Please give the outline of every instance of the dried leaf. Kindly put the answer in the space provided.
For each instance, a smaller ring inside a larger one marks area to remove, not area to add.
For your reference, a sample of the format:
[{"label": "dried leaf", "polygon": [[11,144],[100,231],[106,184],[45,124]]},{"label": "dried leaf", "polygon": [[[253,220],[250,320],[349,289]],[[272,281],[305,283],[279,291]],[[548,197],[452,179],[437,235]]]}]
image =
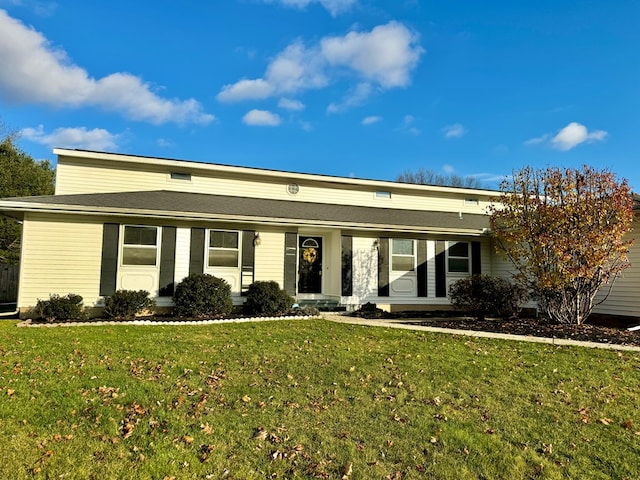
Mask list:
[{"label": "dried leaf", "polygon": [[353,469],[353,465],[352,462],[350,462],[345,466],[344,470],[344,473],[342,477],[342,480],[348,480],[352,474]]},{"label": "dried leaf", "polygon": [[613,420],[609,418],[604,418],[604,417],[599,419],[599,423],[603,424],[604,425],[610,425],[613,421]]}]

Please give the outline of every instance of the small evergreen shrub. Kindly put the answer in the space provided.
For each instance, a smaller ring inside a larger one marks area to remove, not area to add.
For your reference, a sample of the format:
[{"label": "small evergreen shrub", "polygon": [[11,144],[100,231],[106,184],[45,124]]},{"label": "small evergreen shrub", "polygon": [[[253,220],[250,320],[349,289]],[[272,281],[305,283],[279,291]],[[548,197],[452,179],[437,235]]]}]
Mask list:
[{"label": "small evergreen shrub", "polygon": [[525,289],[501,278],[484,275],[473,275],[457,281],[451,285],[449,295],[453,306],[473,316],[478,320],[482,320],[488,315],[495,315],[505,318],[516,316],[520,312],[521,306],[529,298]]},{"label": "small evergreen shrub", "polygon": [[387,314],[384,310],[377,308],[376,304],[371,302],[367,302],[360,307],[360,309],[353,312],[353,316],[369,319],[377,319],[382,318]]},{"label": "small evergreen shrub", "polygon": [[245,313],[249,315],[264,316],[270,316],[286,314],[291,310],[294,300],[286,291],[281,289],[278,283],[274,281],[257,281],[250,285],[248,289],[244,306]]},{"label": "small evergreen shrub", "polygon": [[173,297],[174,307],[174,315],[186,317],[218,317],[226,315],[232,311],[233,305],[231,297],[231,289],[228,283],[224,280],[209,274],[191,274],[176,286]]},{"label": "small evergreen shrub", "polygon": [[45,319],[49,322],[57,321],[76,320],[82,320],[86,318],[83,306],[83,296],[70,293],[68,295],[62,296],[55,294],[50,295],[49,300],[38,300],[34,310],[35,315],[39,318]]},{"label": "small evergreen shrub", "polygon": [[149,298],[149,292],[142,290],[137,291],[133,290],[118,290],[112,295],[105,297],[105,305],[104,312],[107,317],[118,319],[127,319],[132,318],[146,311],[152,310],[155,306],[155,302]]},{"label": "small evergreen shrub", "polygon": [[294,310],[294,312],[296,315],[312,317],[316,317],[320,316],[320,311],[317,307],[309,305],[306,306],[300,307],[299,307]]}]

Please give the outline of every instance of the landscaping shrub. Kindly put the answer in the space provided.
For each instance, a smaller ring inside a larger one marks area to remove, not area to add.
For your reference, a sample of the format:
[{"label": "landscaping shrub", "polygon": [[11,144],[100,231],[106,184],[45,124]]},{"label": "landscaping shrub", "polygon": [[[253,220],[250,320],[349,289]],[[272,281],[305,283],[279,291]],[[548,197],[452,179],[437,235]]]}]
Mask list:
[{"label": "landscaping shrub", "polygon": [[320,310],[316,307],[311,305],[308,305],[296,308],[295,307],[294,313],[297,315],[303,316],[314,317],[320,316]]},{"label": "landscaping shrub", "polygon": [[281,289],[278,283],[274,281],[257,281],[250,285],[247,292],[245,305],[244,306],[245,314],[263,316],[281,315],[289,312],[295,300],[285,291]]},{"label": "landscaping shrub", "polygon": [[451,285],[449,295],[453,306],[472,315],[478,320],[482,320],[488,315],[495,315],[503,317],[517,316],[523,303],[527,301],[527,293],[523,288],[501,278],[484,275],[473,275],[457,281]]},{"label": "landscaping shrub", "polygon": [[38,300],[34,310],[35,315],[39,318],[45,319],[49,322],[57,321],[76,320],[81,320],[86,318],[83,306],[83,296],[70,293],[65,296],[54,294],[50,295],[49,300]]},{"label": "landscaping shrub", "polygon": [[105,297],[105,303],[104,314],[110,318],[123,319],[132,318],[155,307],[155,302],[149,298],[149,292],[144,290],[134,291],[136,290],[118,290],[112,295]]},{"label": "landscaping shrub", "polygon": [[173,297],[174,307],[174,314],[186,317],[219,317],[229,314],[232,310],[233,306],[231,296],[231,290],[229,284],[224,280],[209,274],[191,274],[176,286]]},{"label": "landscaping shrub", "polygon": [[375,303],[367,302],[360,307],[360,309],[353,312],[353,316],[369,319],[376,319],[385,317],[386,313],[384,310],[377,308],[377,305]]}]

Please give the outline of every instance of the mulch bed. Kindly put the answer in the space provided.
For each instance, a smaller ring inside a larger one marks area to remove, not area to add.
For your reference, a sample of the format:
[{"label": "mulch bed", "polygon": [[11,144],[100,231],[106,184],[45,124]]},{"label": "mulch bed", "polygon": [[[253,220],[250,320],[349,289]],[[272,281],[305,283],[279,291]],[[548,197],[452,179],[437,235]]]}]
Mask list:
[{"label": "mulch bed", "polygon": [[640,331],[628,331],[627,329],[597,325],[585,324],[580,326],[559,324],[550,324],[546,320],[537,318],[527,318],[507,320],[487,319],[481,321],[470,318],[433,318],[407,319],[403,323],[465,330],[482,331],[553,338],[595,342],[609,344],[640,346]]}]

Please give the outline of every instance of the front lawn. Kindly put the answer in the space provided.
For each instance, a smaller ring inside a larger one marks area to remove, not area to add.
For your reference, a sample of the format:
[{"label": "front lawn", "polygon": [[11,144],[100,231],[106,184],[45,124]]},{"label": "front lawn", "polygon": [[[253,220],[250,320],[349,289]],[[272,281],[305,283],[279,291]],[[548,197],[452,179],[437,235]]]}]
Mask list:
[{"label": "front lawn", "polygon": [[332,323],[323,319],[195,326],[102,326],[59,328],[16,328],[14,320],[0,323],[0,478],[93,478],[97,479],[162,478],[261,479],[272,478],[421,479],[639,478],[640,467],[640,354],[482,339]]}]

